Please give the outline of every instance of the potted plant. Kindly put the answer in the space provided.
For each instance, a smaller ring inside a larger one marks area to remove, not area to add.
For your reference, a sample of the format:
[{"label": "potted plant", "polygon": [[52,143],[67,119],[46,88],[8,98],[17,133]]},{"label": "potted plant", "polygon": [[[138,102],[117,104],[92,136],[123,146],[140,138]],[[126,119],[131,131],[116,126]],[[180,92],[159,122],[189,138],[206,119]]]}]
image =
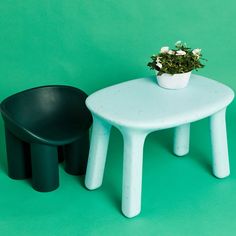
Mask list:
[{"label": "potted plant", "polygon": [[182,43],[181,41],[177,41],[175,45],[175,49],[171,49],[166,46],[161,48],[159,54],[151,56],[152,61],[148,63],[149,69],[155,70],[157,74],[157,81],[159,85],[164,88],[171,89],[180,89],[186,87],[189,81],[192,70],[196,70],[205,66],[201,62],[201,60],[206,60],[202,58],[201,49],[197,48],[193,50],[191,48],[187,47],[186,43]]}]

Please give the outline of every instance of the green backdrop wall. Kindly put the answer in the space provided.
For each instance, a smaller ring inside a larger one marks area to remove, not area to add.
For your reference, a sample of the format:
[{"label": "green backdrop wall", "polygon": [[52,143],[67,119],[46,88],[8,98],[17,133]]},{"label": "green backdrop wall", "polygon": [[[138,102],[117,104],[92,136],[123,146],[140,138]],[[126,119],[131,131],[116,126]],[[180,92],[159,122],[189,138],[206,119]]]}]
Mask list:
[{"label": "green backdrop wall", "polygon": [[[80,87],[89,94],[96,90],[118,82],[152,74],[146,65],[150,55],[158,51],[161,46],[174,44],[178,40],[183,40],[193,47],[199,47],[203,49],[204,56],[209,60],[206,67],[197,73],[216,79],[236,88],[234,64],[236,56],[235,43],[236,29],[235,11],[236,3],[232,0],[221,1],[217,0],[180,1],[136,0],[45,0],[36,1],[32,0],[5,0],[0,2],[0,99],[20,90],[36,86],[50,84],[66,84]],[[230,116],[236,115],[232,104],[230,110]],[[1,136],[3,129],[1,122],[0,127]]]},{"label": "green backdrop wall", "polygon": [[[89,94],[103,87],[123,81],[153,74],[146,66],[150,56],[164,46],[173,44],[178,40],[183,40],[193,47],[202,47],[204,56],[208,59],[207,66],[198,73],[222,82],[236,89],[235,63],[236,53],[236,19],[235,14],[236,0],[183,0],[179,1],[169,0],[17,0],[0,0],[0,101],[13,93],[36,86],[51,84],[66,84],[79,87]],[[121,191],[122,145],[121,136],[113,130],[109,152],[111,163],[106,171],[105,184],[102,190],[91,193],[84,191],[82,182],[61,172],[61,189],[43,196],[33,191],[26,181],[11,181],[7,176],[5,145],[3,123],[0,118],[0,152],[1,196],[0,229],[1,235],[138,235],[236,235],[235,223],[236,144],[236,102],[229,106],[227,118],[229,151],[231,164],[231,177],[221,181],[210,176],[210,140],[207,120],[197,122],[191,130],[192,151],[191,157],[176,161],[168,157],[171,144],[171,130],[157,132],[146,144],[145,153],[148,161],[144,163],[143,194],[143,211],[141,217],[131,220],[122,217],[119,212]]]}]

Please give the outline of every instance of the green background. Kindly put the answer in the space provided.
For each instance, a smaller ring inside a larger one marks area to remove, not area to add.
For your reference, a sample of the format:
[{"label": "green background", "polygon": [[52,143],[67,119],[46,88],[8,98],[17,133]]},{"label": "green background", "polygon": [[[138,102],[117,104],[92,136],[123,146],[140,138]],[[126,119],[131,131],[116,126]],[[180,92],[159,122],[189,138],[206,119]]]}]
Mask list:
[{"label": "green background", "polygon": [[[158,51],[161,46],[172,46],[178,39],[187,42],[189,46],[202,48],[204,57],[208,59],[207,66],[197,73],[223,82],[236,90],[235,73],[235,64],[236,52],[235,48],[236,26],[235,10],[236,4],[233,0],[164,1],[152,0],[109,0],[5,0],[0,2],[0,99],[22,90],[40,85],[55,84],[67,84],[81,88],[89,94],[101,88],[123,81],[153,74],[146,66],[150,56]],[[232,103],[227,114],[229,151],[231,164],[231,176],[223,180],[216,179],[211,174],[211,152],[208,128],[208,120],[199,121],[192,125],[191,153],[184,158],[176,158],[171,154],[172,130],[161,131],[150,135],[146,142],[144,153],[143,198],[142,213],[136,218],[129,220],[120,214],[121,181],[122,173],[122,138],[117,130],[112,131],[104,183],[101,189],[91,192],[83,189],[83,178],[66,175],[60,166],[60,188],[53,192],[44,194],[33,191],[28,181],[15,181],[8,178],[7,173],[3,125],[1,120],[0,127],[0,232],[2,236],[9,235],[170,235],[236,235],[236,229],[236,149],[235,128],[236,104]]]}]

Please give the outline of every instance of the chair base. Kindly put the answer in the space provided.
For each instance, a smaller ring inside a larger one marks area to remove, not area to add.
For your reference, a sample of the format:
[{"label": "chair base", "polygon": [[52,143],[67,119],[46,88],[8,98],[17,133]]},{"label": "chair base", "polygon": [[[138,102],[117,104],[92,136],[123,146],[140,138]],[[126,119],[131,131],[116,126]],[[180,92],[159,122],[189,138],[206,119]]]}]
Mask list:
[{"label": "chair base", "polygon": [[73,143],[64,146],[65,164],[65,171],[70,174],[73,175],[84,175],[86,171],[87,161],[88,161],[89,143],[89,132],[87,131],[82,137]]},{"label": "chair base", "polygon": [[89,133],[87,130],[82,137],[75,142],[68,144],[64,146],[52,146],[44,144],[36,143],[29,144],[21,140],[15,136],[8,130],[6,128],[6,144],[7,150],[8,172],[9,177],[18,180],[32,177],[32,187],[36,190],[40,192],[47,192],[55,190],[59,187],[59,173],[58,162],[65,160],[65,168],[66,172],[72,175],[81,175],[85,174],[88,156],[89,148]]},{"label": "chair base", "polygon": [[36,190],[42,192],[47,192],[52,191],[58,188],[59,186],[59,177],[58,160],[58,156],[57,147],[50,146],[41,144],[31,144],[31,149],[32,171],[32,187]]},{"label": "chair base", "polygon": [[8,174],[10,178],[19,180],[22,179],[30,178],[31,176],[31,169],[30,150],[30,145],[22,141],[12,134],[9,130],[5,129],[6,145],[7,156],[8,166]]}]

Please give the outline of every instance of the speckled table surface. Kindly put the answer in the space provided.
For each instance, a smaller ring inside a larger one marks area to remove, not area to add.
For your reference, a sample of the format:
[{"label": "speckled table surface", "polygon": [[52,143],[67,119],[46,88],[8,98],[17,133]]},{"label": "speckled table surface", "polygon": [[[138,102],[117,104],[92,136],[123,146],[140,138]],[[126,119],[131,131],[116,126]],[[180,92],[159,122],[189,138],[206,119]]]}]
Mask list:
[{"label": "speckled table surface", "polygon": [[89,96],[86,102],[89,109],[95,114],[116,125],[126,126],[138,128],[156,129],[163,128],[180,124],[186,121],[194,121],[208,116],[225,107],[232,101],[234,94],[230,88],[214,80],[204,78],[204,77],[192,74],[188,87],[178,90],[170,90],[161,88],[157,85],[155,77],[150,77],[132,80],[122,83],[100,90]]}]

